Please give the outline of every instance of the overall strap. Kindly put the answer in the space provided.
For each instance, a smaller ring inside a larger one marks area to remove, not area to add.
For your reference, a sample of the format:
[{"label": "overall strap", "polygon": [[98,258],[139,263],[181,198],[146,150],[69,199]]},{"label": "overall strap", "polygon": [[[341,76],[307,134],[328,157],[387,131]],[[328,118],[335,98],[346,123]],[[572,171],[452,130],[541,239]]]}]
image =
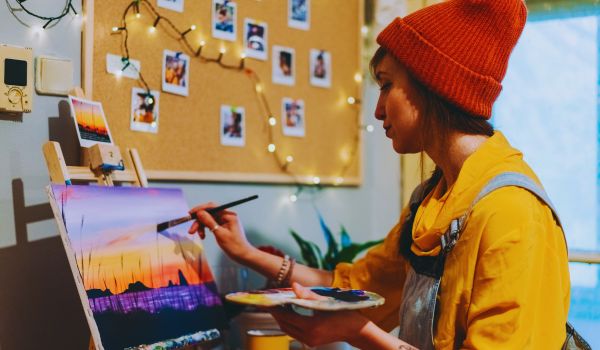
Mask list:
[{"label": "overall strap", "polygon": [[554,207],[544,189],[528,176],[517,172],[503,172],[491,179],[484,187],[474,199],[466,213],[462,216],[453,220],[445,234],[440,237],[442,248],[446,253],[452,249],[458,240],[461,232],[465,225],[468,218],[476,204],[487,195],[495,190],[503,187],[514,186],[527,190],[533,194],[550,208],[554,218],[559,226],[562,228],[562,224]]}]

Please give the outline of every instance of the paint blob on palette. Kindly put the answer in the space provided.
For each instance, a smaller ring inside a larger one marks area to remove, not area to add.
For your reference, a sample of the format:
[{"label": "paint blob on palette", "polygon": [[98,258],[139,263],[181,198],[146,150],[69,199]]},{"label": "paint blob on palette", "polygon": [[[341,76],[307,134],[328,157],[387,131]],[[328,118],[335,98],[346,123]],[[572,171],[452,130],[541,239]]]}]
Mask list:
[{"label": "paint blob on palette", "polygon": [[227,300],[235,303],[265,307],[271,307],[287,305],[298,306],[306,309],[322,311],[353,310],[378,307],[384,304],[385,299],[376,293],[362,290],[346,289],[323,287],[310,287],[311,291],[325,298],[318,300],[298,299],[291,288],[272,289],[233,293],[226,295]]},{"label": "paint blob on palette", "polygon": [[157,233],[157,223],[185,215],[189,209],[181,191],[177,189],[155,188],[51,185],[48,189],[49,197],[90,328],[96,350],[149,349],[173,349],[213,340],[221,335],[219,330],[226,327],[226,320],[220,296],[201,243],[188,234],[189,222]]}]

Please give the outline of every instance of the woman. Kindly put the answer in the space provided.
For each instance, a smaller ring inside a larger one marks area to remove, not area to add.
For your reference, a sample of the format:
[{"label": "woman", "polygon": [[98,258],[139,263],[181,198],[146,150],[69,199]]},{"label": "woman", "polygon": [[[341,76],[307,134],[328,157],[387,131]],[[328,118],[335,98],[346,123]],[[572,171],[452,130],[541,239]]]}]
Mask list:
[{"label": "woman", "polygon": [[[297,294],[305,299],[318,297],[301,285],[330,285],[371,290],[385,296],[386,304],[379,308],[362,312],[319,313],[311,318],[279,310],[273,313],[283,330],[299,340],[311,345],[342,340],[362,349],[454,349],[559,349],[565,341],[570,288],[566,245],[560,225],[549,205],[545,205],[543,189],[536,194],[526,188],[539,187],[539,180],[523,160],[521,152],[511,147],[501,132],[494,132],[489,122],[493,103],[500,92],[509,56],[526,22],[526,9],[522,0],[452,0],[417,11],[403,19],[397,18],[377,37],[381,47],[372,59],[371,67],[381,90],[375,113],[395,151],[402,154],[424,152],[437,164],[433,176],[416,190],[409,206],[403,210],[398,225],[391,230],[383,244],[375,247],[362,259],[353,264],[339,264],[333,273],[311,269],[259,251],[248,243],[235,213],[228,211],[212,219],[205,211],[212,203],[193,208],[199,217],[189,230],[204,236],[204,227],[210,228],[223,250],[235,260],[281,282],[291,282]],[[516,177],[529,185],[494,188],[486,185],[508,171],[511,182]],[[387,333],[400,324],[399,338]],[[482,190],[491,191],[481,198]]]}]

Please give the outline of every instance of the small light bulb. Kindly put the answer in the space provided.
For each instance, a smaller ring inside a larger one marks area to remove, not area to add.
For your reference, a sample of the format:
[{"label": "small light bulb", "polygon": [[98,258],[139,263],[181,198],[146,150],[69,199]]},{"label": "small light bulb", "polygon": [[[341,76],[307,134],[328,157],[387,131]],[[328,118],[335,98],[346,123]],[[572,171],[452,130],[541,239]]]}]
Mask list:
[{"label": "small light bulb", "polygon": [[269,144],[267,149],[269,149],[267,150],[271,153],[275,152],[276,148],[275,144]]},{"label": "small light bulb", "polygon": [[289,196],[289,200],[292,202],[296,202],[298,199],[297,195],[293,194]]},{"label": "small light bulb", "polygon": [[203,46],[202,47],[206,45],[206,42],[203,40],[201,40],[199,44],[201,45],[199,46]]},{"label": "small light bulb", "polygon": [[149,27],[149,32],[151,33],[155,33],[156,31],[156,27],[152,26]]},{"label": "small light bulb", "polygon": [[312,181],[315,185],[320,184],[321,180],[319,177],[315,176],[316,177],[313,177]]},{"label": "small light bulb", "polygon": [[361,27],[361,32],[363,35],[367,35],[369,31],[368,25],[367,27],[366,25]]},{"label": "small light bulb", "polygon": [[286,162],[288,163],[292,163],[294,160],[293,156],[289,155],[286,157]]},{"label": "small light bulb", "polygon": [[243,53],[241,53],[240,57],[242,58],[240,59],[245,59],[247,56],[245,52]]},{"label": "small light bulb", "polygon": [[222,49],[221,47],[219,51],[220,53],[221,54],[225,54],[227,52],[226,48],[222,47]]},{"label": "small light bulb", "polygon": [[152,128],[156,128],[157,124],[156,122],[152,122],[151,125]]},{"label": "small light bulb", "polygon": [[141,13],[137,12],[139,13],[136,13],[135,17],[138,19],[141,18]]},{"label": "small light bulb", "polygon": [[115,72],[115,76],[118,78],[121,78],[123,74],[123,70],[121,69]]},{"label": "small light bulb", "polygon": [[356,98],[355,98],[351,96],[347,98],[347,100],[348,104],[353,105],[356,103]]},{"label": "small light bulb", "polygon": [[370,133],[374,131],[374,126],[369,124],[369,125],[366,126],[366,131]]},{"label": "small light bulb", "polygon": [[112,31],[115,32],[119,31],[119,27],[114,26],[113,28],[112,26]]},{"label": "small light bulb", "polygon": [[193,31],[194,30],[197,28],[196,25],[191,25],[190,29]]},{"label": "small light bulb", "polygon": [[340,153],[340,158],[343,160],[341,161],[348,162],[350,159],[350,153],[347,149],[343,149]]},{"label": "small light bulb", "polygon": [[275,126],[277,122],[276,119],[277,118],[271,117],[270,117],[268,121],[270,122],[268,123],[272,126]]},{"label": "small light bulb", "polygon": [[259,94],[260,93],[264,90],[263,89],[262,85],[258,84],[256,86],[256,90]]},{"label": "small light bulb", "polygon": [[354,79],[357,83],[361,83],[362,81],[362,75],[361,73],[357,73],[354,75]]}]

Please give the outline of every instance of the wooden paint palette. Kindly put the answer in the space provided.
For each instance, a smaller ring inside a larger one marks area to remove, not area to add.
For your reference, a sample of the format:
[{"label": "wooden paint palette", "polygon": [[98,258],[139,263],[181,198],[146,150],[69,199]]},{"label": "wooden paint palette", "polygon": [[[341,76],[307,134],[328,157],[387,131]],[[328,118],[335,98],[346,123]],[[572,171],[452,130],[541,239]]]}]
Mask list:
[{"label": "wooden paint palette", "polygon": [[264,307],[272,307],[286,305],[299,306],[306,309],[321,311],[353,310],[377,307],[384,304],[385,299],[376,293],[360,290],[345,289],[326,287],[311,287],[311,291],[328,298],[324,300],[310,300],[297,298],[295,294],[291,288],[273,289],[244,292],[231,293],[225,296],[227,300],[236,303]]}]

